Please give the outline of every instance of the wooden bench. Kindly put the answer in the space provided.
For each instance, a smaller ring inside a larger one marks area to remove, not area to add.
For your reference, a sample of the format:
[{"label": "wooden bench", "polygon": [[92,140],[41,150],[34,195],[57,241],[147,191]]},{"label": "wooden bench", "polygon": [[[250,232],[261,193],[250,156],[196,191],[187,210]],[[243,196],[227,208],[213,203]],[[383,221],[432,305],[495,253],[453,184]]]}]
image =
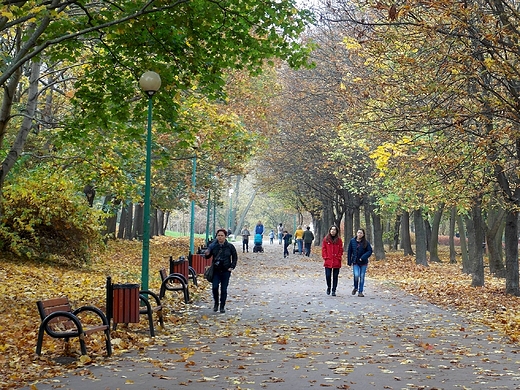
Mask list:
[{"label": "wooden bench", "polygon": [[[67,297],[61,297],[38,301],[37,306],[42,321],[39,327],[36,353],[41,356],[44,332],[54,338],[64,338],[67,344],[70,338],[78,336],[82,355],[87,355],[85,341],[85,336],[89,335],[96,332],[104,332],[106,344],[107,356],[111,356],[110,326],[107,318],[101,310],[93,306],[83,306],[75,310],[72,309]],[[94,313],[94,316],[99,317],[101,324],[95,325],[84,325],[80,319],[79,313]]]},{"label": "wooden bench", "polygon": [[[106,307],[108,323],[112,322],[114,331],[118,323],[123,323],[127,324],[140,322],[140,315],[147,315],[151,337],[155,337],[153,314],[156,313],[160,326],[164,329],[163,308],[159,296],[151,291],[147,290],[139,290],[139,284],[113,284],[110,275],[107,279],[106,292],[107,290],[106,303]],[[154,303],[153,307],[150,301],[149,296],[153,297]]]},{"label": "wooden bench", "polygon": [[188,282],[187,278],[183,275],[178,273],[172,273],[168,275],[166,269],[162,268],[159,271],[160,276],[162,281],[160,291],[159,297],[162,299],[165,295],[166,291],[182,291],[184,295],[184,299],[185,303],[189,303],[189,299]]}]

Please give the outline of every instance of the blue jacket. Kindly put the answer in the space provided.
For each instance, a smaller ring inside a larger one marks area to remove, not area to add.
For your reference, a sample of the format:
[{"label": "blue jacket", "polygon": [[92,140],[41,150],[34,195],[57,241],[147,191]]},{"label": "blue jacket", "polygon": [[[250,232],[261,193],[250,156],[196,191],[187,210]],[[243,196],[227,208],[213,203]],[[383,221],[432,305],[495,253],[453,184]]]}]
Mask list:
[{"label": "blue jacket", "polygon": [[263,235],[264,231],[264,226],[262,225],[256,225],[255,230],[255,234],[259,234]]},{"label": "blue jacket", "polygon": [[371,245],[367,240],[367,245],[365,249],[362,245],[358,245],[356,237],[355,237],[350,240],[348,248],[348,254],[347,261],[349,266],[354,264],[363,265],[367,265],[369,257],[372,255],[373,251]]}]

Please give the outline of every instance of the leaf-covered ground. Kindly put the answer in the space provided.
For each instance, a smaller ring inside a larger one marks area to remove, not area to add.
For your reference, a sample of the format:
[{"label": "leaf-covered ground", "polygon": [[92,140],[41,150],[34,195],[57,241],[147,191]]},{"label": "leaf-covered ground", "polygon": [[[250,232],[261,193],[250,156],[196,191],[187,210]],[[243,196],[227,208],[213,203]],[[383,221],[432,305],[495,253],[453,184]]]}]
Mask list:
[{"label": "leaf-covered ground", "polygon": [[[0,388],[18,388],[38,380],[61,376],[72,370],[84,367],[87,373],[89,367],[106,364],[103,339],[99,338],[89,339],[87,345],[89,356],[78,359],[77,341],[71,341],[71,351],[64,351],[64,342],[46,337],[43,348],[44,354],[39,358],[35,353],[36,339],[39,320],[35,302],[44,298],[67,295],[75,307],[85,304],[92,304],[104,309],[106,276],[111,275],[114,282],[140,283],[141,244],[137,242],[117,241],[110,243],[107,251],[98,255],[93,263],[81,270],[6,259],[0,263],[1,312],[0,323]],[[425,267],[414,265],[414,258],[403,258],[399,253],[389,254],[385,261],[371,261],[368,276],[401,288],[441,307],[448,307],[458,311],[475,322],[481,322],[505,334],[514,342],[518,341],[520,320],[517,314],[518,298],[504,295],[504,281],[488,277],[484,288],[470,288],[471,280],[469,276],[461,274],[459,265],[435,264]],[[163,302],[167,308],[165,321],[168,325],[159,338],[153,339],[148,336],[145,321],[129,325],[131,331],[121,326],[111,334],[115,360],[127,351],[143,351],[167,340],[175,340],[183,337],[179,330],[184,329],[192,321],[180,294],[177,299],[171,296]],[[187,253],[188,241],[163,237],[151,241],[150,272],[150,289],[159,291],[159,267],[168,268],[169,256],[177,257]],[[190,294],[193,302],[208,304],[207,282],[200,282],[198,288],[190,285]],[[191,352],[187,351],[183,361],[189,363]],[[279,333],[278,344],[284,344],[283,333]],[[283,277],[292,278],[298,276],[288,271]],[[245,275],[256,270],[241,269]]]},{"label": "leaf-covered ground", "polygon": [[462,268],[461,264],[449,264],[447,252],[443,263],[431,263],[426,267],[415,264],[415,259],[411,257],[404,258],[400,253],[389,254],[384,261],[372,261],[370,265],[370,277],[395,285],[414,295],[422,298],[441,307],[454,309],[473,320],[484,324],[503,333],[513,342],[518,342],[520,338],[520,314],[518,310],[520,298],[505,294],[505,280],[486,274],[484,287],[471,287],[471,276],[461,272]]}]

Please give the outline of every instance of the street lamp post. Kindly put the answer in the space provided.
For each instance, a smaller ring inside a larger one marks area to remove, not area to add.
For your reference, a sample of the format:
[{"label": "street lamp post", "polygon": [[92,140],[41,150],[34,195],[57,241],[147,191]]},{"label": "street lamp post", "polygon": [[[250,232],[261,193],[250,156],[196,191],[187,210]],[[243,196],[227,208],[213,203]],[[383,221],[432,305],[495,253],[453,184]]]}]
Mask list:
[{"label": "street lamp post", "polygon": [[191,202],[190,225],[190,255],[194,253],[194,245],[195,223],[195,205],[196,183],[196,167],[197,161],[196,150],[195,148],[195,153],[192,159],[192,191]]},{"label": "street lamp post", "polygon": [[208,243],[209,239],[209,231],[211,204],[211,190],[208,190],[207,208],[206,219],[206,229],[205,242]]},{"label": "street lamp post", "polygon": [[145,183],[144,212],[143,210],[143,233],[142,256],[142,263],[141,290],[148,290],[149,270],[149,252],[150,230],[151,176],[151,154],[152,132],[152,98],[161,85],[161,81],[160,77],[156,72],[148,71],[143,74],[139,81],[140,88],[148,95],[148,119],[146,145],[146,160]]},{"label": "street lamp post", "polygon": [[231,188],[230,190],[229,188],[229,220],[228,229],[231,229],[232,225],[232,195],[234,191],[235,190]]},{"label": "street lamp post", "polygon": [[213,226],[212,233],[213,231],[212,238],[215,238],[216,234],[216,212],[217,204],[216,200],[213,200]]}]

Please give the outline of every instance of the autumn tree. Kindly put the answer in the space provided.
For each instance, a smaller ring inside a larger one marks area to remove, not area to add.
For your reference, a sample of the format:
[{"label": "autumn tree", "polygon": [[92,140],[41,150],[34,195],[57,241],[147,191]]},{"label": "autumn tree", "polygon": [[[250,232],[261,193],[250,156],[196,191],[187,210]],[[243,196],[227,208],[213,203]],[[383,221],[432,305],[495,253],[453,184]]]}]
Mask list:
[{"label": "autumn tree", "polygon": [[363,36],[351,37],[366,52],[367,64],[380,81],[374,90],[384,92],[367,101],[365,115],[399,138],[406,134],[415,143],[419,140],[424,156],[422,167],[429,166],[444,180],[439,183],[445,186],[443,200],[454,203],[449,194],[465,195],[471,243],[472,258],[477,260],[472,271],[474,285],[483,285],[483,275],[481,241],[483,228],[482,206],[491,200],[492,186],[487,185],[491,179],[502,189],[508,212],[506,218],[506,264],[508,268],[506,280],[506,292],[518,294],[518,282],[516,196],[518,178],[514,167],[518,165],[515,130],[517,114],[516,108],[517,59],[515,31],[512,27],[517,24],[517,17],[506,2],[484,3],[468,3],[463,7],[450,3],[436,3],[434,7],[417,4],[401,8],[378,3],[376,8],[362,10],[339,0],[332,5],[336,10],[335,22],[366,26],[370,33]]}]

